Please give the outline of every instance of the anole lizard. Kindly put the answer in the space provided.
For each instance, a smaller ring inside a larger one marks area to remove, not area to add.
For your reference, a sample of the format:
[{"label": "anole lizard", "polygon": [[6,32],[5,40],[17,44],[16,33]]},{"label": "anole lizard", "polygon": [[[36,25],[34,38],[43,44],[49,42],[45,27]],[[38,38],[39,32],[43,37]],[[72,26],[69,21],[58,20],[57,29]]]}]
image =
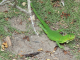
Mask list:
[{"label": "anole lizard", "polygon": [[59,33],[58,31],[54,31],[50,29],[50,28],[40,17],[37,13],[32,4],[31,2],[31,6],[35,14],[40,21],[42,23],[38,25],[44,30],[44,31],[47,35],[49,39],[56,42],[59,47],[64,49],[63,46],[60,45],[60,43],[65,43],[66,42],[67,43],[71,41],[75,38],[75,35],[73,34],[68,34],[64,36]]}]

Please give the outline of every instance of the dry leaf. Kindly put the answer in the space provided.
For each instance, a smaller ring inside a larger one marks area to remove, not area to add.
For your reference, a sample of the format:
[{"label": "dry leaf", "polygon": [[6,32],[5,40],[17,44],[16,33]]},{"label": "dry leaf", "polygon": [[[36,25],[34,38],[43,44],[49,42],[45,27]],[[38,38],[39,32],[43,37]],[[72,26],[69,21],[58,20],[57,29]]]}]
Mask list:
[{"label": "dry leaf", "polygon": [[64,54],[68,54],[68,52],[64,50],[63,49]]},{"label": "dry leaf", "polygon": [[56,3],[52,5],[54,6],[52,7],[60,7],[60,3],[59,5],[60,2],[57,0],[53,1]]},{"label": "dry leaf", "polygon": [[20,32],[24,34],[26,32],[22,31]]},{"label": "dry leaf", "polygon": [[70,24],[74,24],[76,21],[77,20],[73,20]]},{"label": "dry leaf", "polygon": [[43,1],[38,1],[41,3],[43,3]]},{"label": "dry leaf", "polygon": [[17,34],[19,34],[19,32],[15,31],[13,31]]},{"label": "dry leaf", "polygon": [[5,40],[7,42],[8,46],[11,46],[11,41],[9,36],[7,36]]},{"label": "dry leaf", "polygon": [[46,20],[48,21],[44,21],[48,24],[50,24],[50,21]]},{"label": "dry leaf", "polygon": [[3,51],[5,50],[1,48],[1,51]]},{"label": "dry leaf", "polygon": [[52,51],[45,51],[46,53],[50,53]]},{"label": "dry leaf", "polygon": [[5,49],[3,44],[2,46],[1,44],[1,48],[3,49],[0,50],[4,50]]},{"label": "dry leaf", "polygon": [[15,60],[17,59],[13,59],[11,60]]},{"label": "dry leaf", "polygon": [[61,18],[66,17],[66,18],[71,15],[63,12],[62,13]]},{"label": "dry leaf", "polygon": [[73,21],[69,24],[73,24],[74,22]]},{"label": "dry leaf", "polygon": [[25,56],[21,54],[17,54],[21,57]]},{"label": "dry leaf", "polygon": [[25,36],[24,38],[23,36],[23,39],[27,39],[27,41],[30,41],[29,36]]},{"label": "dry leaf", "polygon": [[5,19],[7,22],[9,18],[5,18]]},{"label": "dry leaf", "polygon": [[48,12],[48,14],[51,14],[51,12]]},{"label": "dry leaf", "polygon": [[4,45],[4,48],[8,48],[8,46],[7,42],[5,42],[1,45]]},{"label": "dry leaf", "polygon": [[8,10],[3,11],[6,13],[8,13]]},{"label": "dry leaf", "polygon": [[55,52],[53,49],[53,54]]},{"label": "dry leaf", "polygon": [[80,50],[78,51],[79,53],[80,51]]},{"label": "dry leaf", "polygon": [[11,57],[14,55],[9,55]]},{"label": "dry leaf", "polygon": [[17,14],[20,12],[15,12]]},{"label": "dry leaf", "polygon": [[19,24],[22,25],[22,19]]},{"label": "dry leaf", "polygon": [[[32,20],[35,20],[35,15],[32,15]],[[31,21],[31,18],[27,19],[30,21]]]},{"label": "dry leaf", "polygon": [[23,1],[22,6],[25,6],[26,4],[26,2],[24,2]]},{"label": "dry leaf", "polygon": [[41,48],[39,49],[37,50],[39,51],[43,51],[43,49]]},{"label": "dry leaf", "polygon": [[54,49],[54,51],[56,51],[58,47],[59,46],[55,46]]},{"label": "dry leaf", "polygon": [[1,49],[2,51],[6,49],[4,48],[8,48],[8,46],[7,42],[3,42],[1,46]]},{"label": "dry leaf", "polygon": [[47,19],[47,17],[44,18]]},{"label": "dry leaf", "polygon": [[76,46],[79,47],[78,43]]}]

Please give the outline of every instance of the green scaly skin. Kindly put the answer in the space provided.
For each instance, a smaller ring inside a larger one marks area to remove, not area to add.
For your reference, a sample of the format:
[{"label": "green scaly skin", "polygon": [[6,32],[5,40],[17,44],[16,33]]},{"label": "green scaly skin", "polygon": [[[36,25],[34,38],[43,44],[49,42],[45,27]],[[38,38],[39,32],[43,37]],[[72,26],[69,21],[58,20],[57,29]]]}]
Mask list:
[{"label": "green scaly skin", "polygon": [[44,30],[44,31],[47,35],[49,39],[56,42],[59,47],[64,49],[63,46],[60,45],[60,43],[65,43],[66,42],[67,43],[71,41],[75,38],[75,35],[73,34],[68,34],[64,36],[61,35],[58,31],[54,31],[50,29],[50,28],[44,21],[44,19],[43,21],[37,13],[32,4],[31,2],[31,6],[35,14],[40,21],[42,23],[38,25]]}]

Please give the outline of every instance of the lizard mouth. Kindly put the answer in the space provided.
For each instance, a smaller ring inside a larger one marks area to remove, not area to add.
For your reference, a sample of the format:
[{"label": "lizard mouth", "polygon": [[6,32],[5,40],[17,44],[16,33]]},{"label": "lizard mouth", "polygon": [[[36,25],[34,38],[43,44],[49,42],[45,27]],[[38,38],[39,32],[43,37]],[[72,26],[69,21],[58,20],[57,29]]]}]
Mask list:
[{"label": "lizard mouth", "polygon": [[72,40],[67,40],[66,43],[68,43],[74,39],[70,39]]},{"label": "lizard mouth", "polygon": [[75,37],[74,35],[71,39],[66,41],[66,43],[68,43],[76,38]]}]

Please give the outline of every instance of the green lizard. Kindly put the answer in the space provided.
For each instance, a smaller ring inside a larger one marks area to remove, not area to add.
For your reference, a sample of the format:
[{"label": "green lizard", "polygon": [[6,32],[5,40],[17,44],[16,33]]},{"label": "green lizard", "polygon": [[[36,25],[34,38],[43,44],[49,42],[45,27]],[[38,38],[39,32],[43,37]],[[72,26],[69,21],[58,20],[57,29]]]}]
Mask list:
[{"label": "green lizard", "polygon": [[60,43],[65,43],[66,42],[67,43],[71,41],[75,38],[75,35],[73,34],[68,34],[64,36],[59,33],[58,31],[54,31],[50,29],[50,28],[40,17],[37,13],[32,4],[31,2],[31,6],[35,14],[40,21],[42,23],[38,25],[44,30],[44,31],[47,35],[49,39],[56,42],[59,47],[64,49],[63,46],[60,45]]}]

